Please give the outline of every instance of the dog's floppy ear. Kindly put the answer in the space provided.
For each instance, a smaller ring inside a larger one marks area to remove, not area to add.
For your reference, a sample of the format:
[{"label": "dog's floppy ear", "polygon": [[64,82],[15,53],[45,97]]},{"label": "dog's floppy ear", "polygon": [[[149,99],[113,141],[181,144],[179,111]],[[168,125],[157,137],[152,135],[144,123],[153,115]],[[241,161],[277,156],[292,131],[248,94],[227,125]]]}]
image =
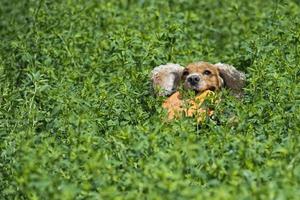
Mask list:
[{"label": "dog's floppy ear", "polygon": [[223,84],[225,88],[226,87],[230,89],[236,94],[238,95],[241,94],[242,90],[245,84],[246,78],[244,73],[239,71],[234,67],[230,65],[221,63],[218,63],[214,65],[219,71],[220,75],[223,80]]},{"label": "dog's floppy ear", "polygon": [[156,67],[151,71],[150,76],[150,77],[152,84],[153,89],[155,94],[161,96],[169,96],[172,94],[177,91],[177,87],[179,86],[182,74],[184,68],[178,64],[168,63],[165,65],[161,65]]}]

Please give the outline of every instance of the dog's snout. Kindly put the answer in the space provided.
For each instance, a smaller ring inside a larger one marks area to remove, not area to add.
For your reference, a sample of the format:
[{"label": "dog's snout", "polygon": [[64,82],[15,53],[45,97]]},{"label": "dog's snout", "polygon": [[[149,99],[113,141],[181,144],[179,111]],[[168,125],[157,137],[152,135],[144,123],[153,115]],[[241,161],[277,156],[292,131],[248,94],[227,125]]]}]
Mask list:
[{"label": "dog's snout", "polygon": [[192,76],[188,77],[188,79],[187,79],[190,84],[195,85],[200,81],[200,77],[197,75],[190,75]]}]

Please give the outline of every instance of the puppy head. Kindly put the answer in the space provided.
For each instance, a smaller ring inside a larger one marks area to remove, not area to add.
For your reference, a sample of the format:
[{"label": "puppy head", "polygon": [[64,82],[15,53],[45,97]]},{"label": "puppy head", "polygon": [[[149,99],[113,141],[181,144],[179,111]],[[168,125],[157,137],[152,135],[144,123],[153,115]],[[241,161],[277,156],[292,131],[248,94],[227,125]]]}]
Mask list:
[{"label": "puppy head", "polygon": [[197,62],[199,63],[194,63],[190,64],[183,70],[182,79],[184,83],[184,87],[187,89],[191,89],[197,92],[198,93],[200,93],[206,90],[210,90],[213,91],[218,90],[223,86],[224,82],[220,75],[218,68],[212,64],[205,62]]},{"label": "puppy head", "polygon": [[155,94],[162,96],[168,96],[172,94],[177,91],[177,89],[180,84],[180,77],[183,81],[183,84],[186,89],[190,89],[195,90],[198,94],[206,90],[218,90],[223,87],[230,88],[233,92],[233,94],[239,97],[242,93],[242,89],[245,83],[245,74],[239,71],[231,65],[219,63],[215,64],[211,64],[206,62],[196,62],[188,65],[185,69],[181,66],[177,64],[168,63],[168,64],[155,67],[152,71],[150,75],[152,84]]}]

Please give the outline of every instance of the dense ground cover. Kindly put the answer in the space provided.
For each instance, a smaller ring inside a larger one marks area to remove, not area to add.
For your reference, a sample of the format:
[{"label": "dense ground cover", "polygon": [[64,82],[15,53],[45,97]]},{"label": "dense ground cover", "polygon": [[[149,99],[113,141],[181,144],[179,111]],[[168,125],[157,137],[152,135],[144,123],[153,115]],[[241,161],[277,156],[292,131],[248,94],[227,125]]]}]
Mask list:
[{"label": "dense ground cover", "polygon": [[[162,196],[166,199],[202,198],[223,199],[297,199],[300,195],[299,76],[300,54],[300,1],[243,0],[207,1],[188,0],[150,1],[139,0],[101,1],[30,1],[2,0],[0,8],[0,139],[0,199],[142,199],[157,199]],[[224,91],[220,94],[222,102],[214,108],[218,119],[206,120],[199,129],[192,119],[183,119],[169,123],[162,123],[164,113],[160,107],[161,99],[154,99],[149,90],[148,74],[154,66],[169,62],[184,64],[200,60],[230,63],[248,74],[243,101],[236,100]],[[237,120],[229,120],[233,115]]]}]

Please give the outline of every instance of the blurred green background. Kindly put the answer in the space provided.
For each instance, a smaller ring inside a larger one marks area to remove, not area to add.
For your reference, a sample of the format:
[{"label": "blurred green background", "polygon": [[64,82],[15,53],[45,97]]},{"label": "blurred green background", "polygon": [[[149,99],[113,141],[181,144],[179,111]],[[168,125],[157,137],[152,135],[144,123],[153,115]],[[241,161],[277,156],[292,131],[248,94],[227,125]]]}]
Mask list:
[{"label": "blurred green background", "polygon": [[[7,199],[298,199],[300,195],[300,94],[299,90],[300,40],[300,1],[244,0],[176,0],[156,1],[152,0],[78,1],[74,0],[58,1],[41,0],[37,1],[1,0],[0,9],[0,199]],[[214,106],[215,118],[207,119],[199,128],[193,119],[183,119],[169,123],[164,122],[165,113],[161,108],[161,98],[155,99],[149,89],[149,73],[155,66],[169,62],[185,65],[198,60],[229,63],[247,74],[247,83],[242,101],[231,97],[226,90],[220,92],[221,103]]]}]

